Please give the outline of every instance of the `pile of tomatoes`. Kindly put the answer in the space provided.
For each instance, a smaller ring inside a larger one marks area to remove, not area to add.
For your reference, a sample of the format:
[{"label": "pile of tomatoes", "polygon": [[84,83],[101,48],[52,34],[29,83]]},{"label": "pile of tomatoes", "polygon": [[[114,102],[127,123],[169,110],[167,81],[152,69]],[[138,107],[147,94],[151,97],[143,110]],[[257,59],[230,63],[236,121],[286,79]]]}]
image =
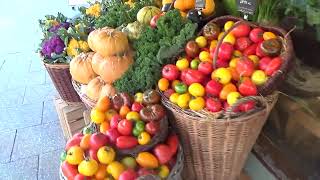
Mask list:
[{"label": "pile of tomatoes", "polygon": [[96,105],[91,111],[91,121],[100,126],[100,132],[105,134],[109,139],[111,144],[115,146],[119,149],[130,149],[135,147],[138,145],[146,145],[150,143],[153,136],[159,132],[161,126],[161,122],[166,114],[165,108],[160,103],[161,98],[158,92],[154,90],[149,90],[143,93],[137,93],[134,98],[125,93],[116,94],[111,100],[108,97],[100,98]]},{"label": "pile of tomatoes", "polygon": [[179,144],[178,138],[175,134],[171,134],[168,138],[165,143],[156,145],[152,150],[138,153],[136,157],[128,155],[126,156],[118,156],[115,149],[109,141],[107,136],[102,133],[84,134],[78,133],[69,140],[61,157],[62,164],[61,165],[61,170],[64,176],[69,180],[83,180],[87,179],[89,180],[93,179],[100,180],[134,180],[141,176],[150,175],[156,175],[163,179],[168,178],[170,171],[174,166],[176,161]]},{"label": "pile of tomatoes", "polygon": [[[222,28],[215,23],[211,22],[204,27],[202,35],[188,42],[185,47],[185,56],[180,57],[175,64],[169,64],[164,66],[162,70],[162,77],[158,82],[158,88],[169,98],[171,102],[176,104],[183,109],[189,109],[197,111],[204,109],[214,112],[218,112],[229,107],[237,102],[241,98],[247,96],[255,96],[259,94],[258,87],[263,85],[267,82],[268,78],[272,77],[280,68],[283,61],[280,55],[282,48],[282,43],[281,38],[272,32],[267,32],[260,28],[252,28],[247,24],[241,24],[237,26],[228,33],[222,41],[217,53],[218,57],[214,65],[213,58],[218,42],[229,29],[234,25],[234,21],[227,21]],[[252,100],[238,106],[234,111],[247,111],[254,108],[255,104]]]}]

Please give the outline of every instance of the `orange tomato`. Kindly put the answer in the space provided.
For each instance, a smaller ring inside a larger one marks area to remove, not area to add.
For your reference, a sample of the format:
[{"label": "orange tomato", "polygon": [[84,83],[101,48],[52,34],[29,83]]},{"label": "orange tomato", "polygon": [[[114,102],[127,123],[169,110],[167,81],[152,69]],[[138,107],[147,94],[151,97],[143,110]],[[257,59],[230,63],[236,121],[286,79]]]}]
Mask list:
[{"label": "orange tomato", "polygon": [[120,109],[119,113],[121,117],[124,117],[122,118],[126,117],[127,114],[131,111],[129,107],[127,105],[123,105]]},{"label": "orange tomato", "polygon": [[89,149],[89,142],[91,135],[92,134],[85,134],[82,138],[80,142],[80,147],[84,150]]},{"label": "orange tomato", "polygon": [[106,130],[107,132],[110,128],[110,125],[108,121],[104,121],[104,122],[100,124],[100,132],[102,133],[106,133]]},{"label": "orange tomato", "polygon": [[230,72],[233,80],[238,81],[240,80],[240,76],[238,72],[237,73],[236,68],[232,67],[228,67],[227,70],[228,68]]},{"label": "orange tomato", "polygon": [[161,78],[158,82],[158,88],[162,91],[166,91],[169,87],[169,83],[168,79],[164,78]]},{"label": "orange tomato", "polygon": [[107,167],[107,166],[103,164],[99,164],[99,167],[95,175],[95,178],[98,180],[102,180],[106,177],[107,173],[106,169]]},{"label": "orange tomato", "polygon": [[177,80],[173,80],[175,81],[172,81],[171,86],[172,89],[174,89],[176,84],[177,84],[181,81]]},{"label": "orange tomato", "polygon": [[96,109],[98,109],[98,110],[103,112],[107,111],[110,107],[111,105],[110,100],[108,96],[103,96],[105,97],[100,97],[96,104]]},{"label": "orange tomato", "polygon": [[219,95],[220,99],[226,100],[229,93],[232,92],[236,92],[237,90],[236,86],[234,85],[235,84],[229,83],[225,85],[222,89]]},{"label": "orange tomato", "polygon": [[117,111],[113,109],[110,109],[106,112],[105,113],[106,120],[110,121],[113,116],[117,114],[118,114]]},{"label": "orange tomato", "polygon": [[136,158],[137,163],[142,167],[147,168],[148,168],[152,169],[157,168],[159,167],[159,163],[156,157],[152,154],[148,152],[140,152]]},{"label": "orange tomato", "polygon": [[91,114],[90,115],[91,119],[94,123],[99,124],[103,122],[104,120],[105,122],[105,116],[103,112],[98,110],[98,109],[95,108],[91,110]]}]

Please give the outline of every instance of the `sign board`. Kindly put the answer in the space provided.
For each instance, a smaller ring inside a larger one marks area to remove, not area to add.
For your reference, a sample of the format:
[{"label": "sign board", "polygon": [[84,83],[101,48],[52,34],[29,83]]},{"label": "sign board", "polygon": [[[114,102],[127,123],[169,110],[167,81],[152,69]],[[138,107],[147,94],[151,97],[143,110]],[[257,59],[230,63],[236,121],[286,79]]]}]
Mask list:
[{"label": "sign board", "polygon": [[205,0],[196,0],[195,4],[195,8],[198,9],[203,9],[204,8],[206,3]]},{"label": "sign board", "polygon": [[253,15],[256,9],[257,4],[257,0],[237,0],[238,10],[239,11],[245,14],[249,14]]}]

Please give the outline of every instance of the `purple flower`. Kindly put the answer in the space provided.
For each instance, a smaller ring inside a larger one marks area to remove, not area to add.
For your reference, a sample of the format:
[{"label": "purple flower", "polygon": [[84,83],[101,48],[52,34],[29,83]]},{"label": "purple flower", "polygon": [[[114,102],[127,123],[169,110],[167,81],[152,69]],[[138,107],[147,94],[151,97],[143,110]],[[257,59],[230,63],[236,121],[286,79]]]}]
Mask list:
[{"label": "purple flower", "polygon": [[56,32],[61,28],[68,29],[70,25],[70,23],[68,22],[64,22],[60,23],[58,25],[52,26],[49,30],[49,32],[54,32],[52,33]]},{"label": "purple flower", "polygon": [[65,46],[64,43],[59,36],[54,36],[49,39],[43,42],[42,48],[41,52],[45,57],[50,58],[52,53],[61,54],[64,50]]}]

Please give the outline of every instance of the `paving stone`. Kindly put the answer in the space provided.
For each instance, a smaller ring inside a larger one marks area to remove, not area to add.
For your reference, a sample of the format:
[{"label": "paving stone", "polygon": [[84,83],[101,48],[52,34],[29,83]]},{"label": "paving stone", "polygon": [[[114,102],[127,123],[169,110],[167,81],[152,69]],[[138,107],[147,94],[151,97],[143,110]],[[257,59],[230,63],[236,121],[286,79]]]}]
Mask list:
[{"label": "paving stone", "polygon": [[48,123],[50,124],[45,124],[28,128],[22,129],[18,129],[15,143],[12,155],[12,160],[14,160],[34,155],[42,154],[48,152],[63,148],[65,144],[65,142],[62,131],[58,123]]},{"label": "paving stone", "polygon": [[40,85],[45,83],[45,72],[43,71],[36,71],[34,72],[28,72],[17,74],[11,75],[9,78],[8,87],[9,89],[23,87],[36,85]]},{"label": "paving stone", "polygon": [[22,104],[23,102],[26,88],[24,87],[21,87],[19,88],[8,89],[8,88],[2,90],[0,93],[1,93],[0,100],[0,108],[16,107]]},{"label": "paving stone", "polygon": [[59,160],[62,149],[60,149],[58,150],[42,154],[40,154],[39,159],[39,167],[38,180],[58,180],[59,178],[60,160]]},{"label": "paving stone", "polygon": [[42,120],[42,124],[45,124],[51,122],[55,122],[59,121],[58,115],[55,108],[53,101],[46,101],[44,102],[43,111]]},{"label": "paving stone", "polygon": [[4,164],[0,164],[0,179],[5,180],[37,180],[38,166],[38,156],[34,156]]},{"label": "paving stone", "polygon": [[6,163],[10,161],[10,158],[12,150],[14,144],[15,134],[16,136],[16,131],[11,131],[9,132],[2,132],[0,138],[0,151],[1,149],[0,158],[0,163]]},{"label": "paving stone", "polygon": [[43,84],[41,85],[27,86],[23,102],[23,104],[28,104],[32,103],[37,102],[49,101],[53,99],[53,98],[57,93],[54,87],[50,84]]}]

